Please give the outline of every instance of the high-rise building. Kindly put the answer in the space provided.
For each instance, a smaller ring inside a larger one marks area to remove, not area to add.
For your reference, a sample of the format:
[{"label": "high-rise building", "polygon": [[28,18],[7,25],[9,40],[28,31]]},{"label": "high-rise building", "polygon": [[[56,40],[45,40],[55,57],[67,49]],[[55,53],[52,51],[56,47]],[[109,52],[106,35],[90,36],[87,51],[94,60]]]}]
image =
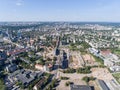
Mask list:
[{"label": "high-rise building", "polygon": [[61,65],[62,69],[64,69],[68,68],[68,64],[67,55],[65,51],[64,50],[61,56]]}]

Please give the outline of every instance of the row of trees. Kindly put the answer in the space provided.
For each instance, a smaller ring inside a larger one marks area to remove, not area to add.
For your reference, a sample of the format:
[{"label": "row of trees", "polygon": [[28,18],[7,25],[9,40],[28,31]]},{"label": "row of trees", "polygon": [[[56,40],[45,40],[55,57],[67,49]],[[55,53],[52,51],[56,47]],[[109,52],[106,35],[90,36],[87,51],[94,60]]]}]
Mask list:
[{"label": "row of trees", "polygon": [[0,90],[6,90],[5,83],[4,85],[4,81],[1,77],[0,80]]},{"label": "row of trees", "polygon": [[65,84],[65,86],[70,86],[68,85],[73,84],[73,82],[67,81]]},{"label": "row of trees", "polygon": [[59,79],[64,80],[68,80],[70,78],[68,77],[62,77]]},{"label": "row of trees", "polygon": [[83,80],[87,83],[92,80],[92,81],[96,79],[92,76],[90,77],[86,76],[81,79]]},{"label": "row of trees", "polygon": [[63,73],[75,73],[76,71],[76,70],[72,68],[68,68],[67,70],[63,70]]},{"label": "row of trees", "polygon": [[42,65],[45,65],[45,60],[42,59],[44,58],[41,58],[37,61],[40,61],[38,63]]},{"label": "row of trees", "polygon": [[90,69],[92,68],[89,66],[85,66],[87,67],[75,69],[71,68],[66,69],[68,70],[63,70],[63,73],[77,73],[75,72],[79,73],[88,74],[86,73],[91,73]]},{"label": "row of trees", "polygon": [[47,89],[48,90],[53,90],[53,88],[55,88],[57,83],[57,79],[56,79],[52,80],[52,81],[49,85]]},{"label": "row of trees", "polygon": [[84,67],[86,68],[79,68],[75,71],[78,73],[83,73],[84,74],[91,73],[90,69],[92,68],[89,66]]},{"label": "row of trees", "polygon": [[[70,45],[70,49],[74,51],[78,50],[82,51],[82,52],[91,47],[89,44],[84,41],[77,43],[71,43]],[[83,47],[81,48],[77,48],[78,45],[81,45]]]}]

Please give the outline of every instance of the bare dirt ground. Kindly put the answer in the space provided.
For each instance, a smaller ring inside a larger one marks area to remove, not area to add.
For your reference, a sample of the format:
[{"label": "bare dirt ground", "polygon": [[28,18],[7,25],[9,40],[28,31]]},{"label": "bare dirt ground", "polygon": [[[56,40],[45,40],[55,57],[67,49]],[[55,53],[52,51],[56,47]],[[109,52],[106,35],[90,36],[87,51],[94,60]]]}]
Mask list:
[{"label": "bare dirt ground", "polygon": [[[98,78],[96,79],[100,79],[106,81],[110,81],[114,78],[113,77],[110,72],[109,72],[107,68],[93,68],[91,69],[92,73],[90,74],[78,74],[76,73],[72,74],[68,74],[60,72],[59,72],[58,76],[61,77],[61,76],[65,77],[69,77],[69,80],[61,80],[60,84],[59,85],[56,89],[57,90],[69,90],[69,86],[65,86],[65,83],[68,81],[72,82],[76,85],[86,85],[86,83],[81,79],[85,76],[89,76],[88,77],[92,76]],[[96,81],[90,81],[89,84],[90,86],[94,86],[94,90],[100,90],[99,86],[97,85]]]},{"label": "bare dirt ground", "polygon": [[54,49],[50,47],[48,48],[47,49],[44,53],[43,55],[44,59],[46,57],[50,57],[48,58],[53,59],[54,55]]},{"label": "bare dirt ground", "polygon": [[65,83],[68,81],[72,82],[76,85],[86,85],[86,83],[81,79],[85,76],[87,75],[83,74],[76,74],[78,73],[70,74],[65,74],[61,72],[59,74],[60,78],[61,76],[65,77],[69,77],[69,80],[61,80],[60,84],[59,85],[56,89],[57,90],[69,90],[69,86],[65,86]]},{"label": "bare dirt ground", "polygon": [[113,78],[113,77],[110,72],[109,72],[107,68],[93,68],[91,69],[92,73],[92,76],[96,77],[97,79],[106,80],[112,80]]},{"label": "bare dirt ground", "polygon": [[86,55],[82,55],[84,62],[85,60],[86,65],[91,66],[98,65],[98,64],[95,60],[93,56],[89,54],[84,54]]},{"label": "bare dirt ground", "polygon": [[84,67],[82,66],[84,63],[83,58],[81,56],[80,52],[75,51],[71,51],[70,54],[72,58],[72,63],[71,61],[70,67],[74,68],[75,69],[80,67]]}]

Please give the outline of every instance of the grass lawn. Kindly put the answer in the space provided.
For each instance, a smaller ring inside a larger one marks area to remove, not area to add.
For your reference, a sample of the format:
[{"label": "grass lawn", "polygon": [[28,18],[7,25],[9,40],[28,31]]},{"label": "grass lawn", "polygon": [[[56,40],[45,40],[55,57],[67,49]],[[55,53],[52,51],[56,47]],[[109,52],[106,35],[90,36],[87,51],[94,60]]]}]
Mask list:
[{"label": "grass lawn", "polygon": [[120,82],[120,73],[116,73],[114,75],[113,73],[113,77],[118,81],[119,84]]},{"label": "grass lawn", "polygon": [[120,50],[114,50],[114,53],[118,55],[120,55]]},{"label": "grass lawn", "polygon": [[5,90],[5,86],[3,81],[4,80],[0,79],[0,90]]},{"label": "grass lawn", "polygon": [[111,48],[112,53],[119,55],[120,55],[120,48]]},{"label": "grass lawn", "polygon": [[104,66],[104,62],[101,58],[94,56],[96,55],[91,54],[94,58],[96,61],[97,62],[101,63],[99,64],[102,65]]}]

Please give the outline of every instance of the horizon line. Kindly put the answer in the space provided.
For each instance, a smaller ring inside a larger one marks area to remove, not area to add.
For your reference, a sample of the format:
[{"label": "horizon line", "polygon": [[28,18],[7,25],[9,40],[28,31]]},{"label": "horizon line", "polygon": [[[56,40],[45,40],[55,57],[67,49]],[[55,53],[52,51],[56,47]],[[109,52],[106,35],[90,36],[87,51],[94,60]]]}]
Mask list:
[{"label": "horizon line", "polygon": [[120,21],[61,21],[63,20],[59,21],[55,21],[57,20],[51,21],[41,21],[33,20],[35,21],[30,20],[32,21],[0,21],[1,23],[4,22],[74,22],[72,23],[76,22],[81,23],[79,22],[83,23],[81,22],[86,22],[90,23],[88,22],[93,23],[91,22],[95,23],[93,22],[98,23],[120,23]]}]

